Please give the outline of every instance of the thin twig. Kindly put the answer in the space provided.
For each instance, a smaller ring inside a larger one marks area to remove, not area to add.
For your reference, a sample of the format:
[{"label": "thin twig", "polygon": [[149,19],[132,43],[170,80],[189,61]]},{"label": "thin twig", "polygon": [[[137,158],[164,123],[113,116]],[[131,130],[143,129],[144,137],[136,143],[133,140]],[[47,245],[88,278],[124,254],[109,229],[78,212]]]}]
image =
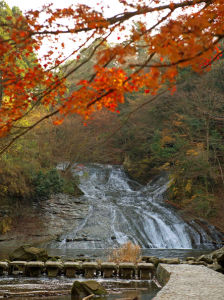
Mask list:
[{"label": "thin twig", "polygon": [[82,299],[83,300],[87,300],[91,299],[94,295],[95,294],[91,294],[87,296]]}]

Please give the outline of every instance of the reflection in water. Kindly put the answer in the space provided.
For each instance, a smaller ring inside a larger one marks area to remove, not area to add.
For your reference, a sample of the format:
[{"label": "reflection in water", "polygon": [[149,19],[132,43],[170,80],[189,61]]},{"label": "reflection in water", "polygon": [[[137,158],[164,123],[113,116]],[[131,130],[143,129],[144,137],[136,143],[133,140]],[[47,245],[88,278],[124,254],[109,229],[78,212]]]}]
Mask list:
[{"label": "reflection in water", "polygon": [[[48,249],[47,250],[49,255],[52,256],[56,256],[58,255],[65,259],[70,259],[75,258],[82,259],[83,257],[88,258],[94,260],[99,259],[103,260],[107,260],[113,250],[114,249],[101,249],[103,248],[95,249],[66,249],[68,248],[62,249],[58,249],[50,248]],[[198,257],[203,254],[211,253],[211,249],[207,250],[203,249],[160,249],[144,248],[142,249],[141,250],[141,255],[144,256],[155,256],[159,258],[177,258],[184,259],[187,257]]]},{"label": "reflection in water", "polygon": [[[81,260],[83,257],[88,258],[94,260],[98,259],[105,260],[109,257],[113,249],[105,249],[101,248],[97,249],[92,248],[88,249],[81,249],[59,248],[61,249],[53,248],[48,248],[47,251],[49,256],[60,256],[64,259],[72,259],[76,258]],[[199,257],[200,255],[210,253],[212,249],[206,249],[208,250],[202,249],[162,249],[144,248],[141,250],[142,256],[155,256],[159,258],[174,258],[179,257],[177,258],[183,259],[187,257]],[[14,249],[6,247],[0,247],[0,259],[8,259],[10,254]]]}]

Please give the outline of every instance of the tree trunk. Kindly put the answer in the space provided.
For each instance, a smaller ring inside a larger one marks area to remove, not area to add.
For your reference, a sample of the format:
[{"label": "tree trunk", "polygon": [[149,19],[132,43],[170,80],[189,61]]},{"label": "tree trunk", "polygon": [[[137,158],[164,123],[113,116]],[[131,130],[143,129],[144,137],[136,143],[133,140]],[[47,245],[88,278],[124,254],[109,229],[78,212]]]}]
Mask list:
[{"label": "tree trunk", "polygon": [[3,92],[2,77],[2,73],[0,70],[0,106],[1,108],[3,97]]},{"label": "tree trunk", "polygon": [[[209,146],[210,142],[209,131],[210,127],[209,129],[210,124],[209,121],[210,121],[208,117],[207,116],[205,121],[206,127],[206,160],[208,164],[209,168],[208,170],[210,175],[209,155],[209,151],[210,145]],[[206,175],[206,181],[205,183],[206,187],[206,191],[208,195],[208,172]]]}]

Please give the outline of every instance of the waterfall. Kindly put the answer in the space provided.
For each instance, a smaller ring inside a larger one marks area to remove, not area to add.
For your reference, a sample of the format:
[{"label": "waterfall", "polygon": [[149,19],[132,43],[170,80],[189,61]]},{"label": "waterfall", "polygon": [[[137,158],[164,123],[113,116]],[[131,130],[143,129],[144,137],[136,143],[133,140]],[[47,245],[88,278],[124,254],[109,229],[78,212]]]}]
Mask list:
[{"label": "waterfall", "polygon": [[208,230],[204,230],[195,222],[185,223],[175,210],[164,202],[164,196],[169,181],[165,175],[144,186],[128,178],[121,166],[116,166],[96,164],[92,164],[77,168],[75,165],[73,171],[74,175],[79,177],[79,187],[84,193],[81,199],[89,204],[89,210],[85,219],[81,221],[79,225],[63,236],[57,246],[59,248],[105,248],[114,247],[124,243],[130,240],[144,248],[190,249],[193,248],[208,247],[212,245],[212,240],[221,241],[221,235],[211,226],[207,225]]}]

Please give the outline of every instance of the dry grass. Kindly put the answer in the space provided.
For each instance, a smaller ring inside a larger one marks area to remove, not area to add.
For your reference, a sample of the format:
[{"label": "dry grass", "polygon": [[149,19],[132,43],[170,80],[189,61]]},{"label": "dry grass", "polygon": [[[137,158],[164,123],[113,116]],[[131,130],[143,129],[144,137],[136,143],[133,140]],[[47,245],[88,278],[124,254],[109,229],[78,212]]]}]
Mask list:
[{"label": "dry grass", "polygon": [[113,250],[108,259],[111,262],[119,263],[122,262],[128,262],[137,263],[141,261],[141,249],[139,245],[135,245],[130,241],[121,246],[120,248],[116,249]]}]

